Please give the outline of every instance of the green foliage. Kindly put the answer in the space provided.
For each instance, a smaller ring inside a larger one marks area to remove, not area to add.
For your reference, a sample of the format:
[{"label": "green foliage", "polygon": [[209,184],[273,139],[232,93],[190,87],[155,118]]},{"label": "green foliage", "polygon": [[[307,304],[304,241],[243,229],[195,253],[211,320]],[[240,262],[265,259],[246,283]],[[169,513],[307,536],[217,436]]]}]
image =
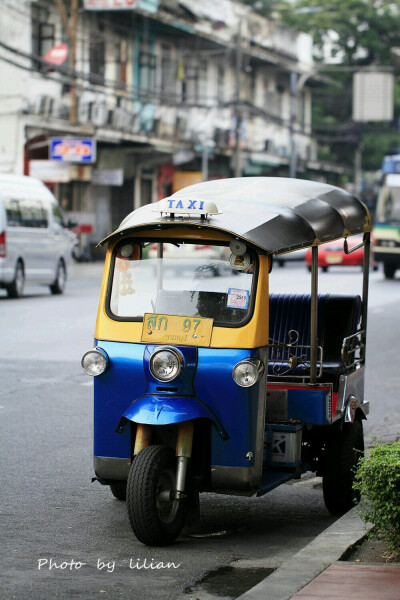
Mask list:
[{"label": "green foliage", "polygon": [[[391,123],[375,123],[359,124],[352,122],[352,72],[346,71],[346,67],[385,66],[392,66],[396,74],[400,73],[400,6],[398,1],[385,0],[241,0],[266,17],[280,22],[297,31],[307,32],[312,36],[317,60],[323,63],[333,57],[339,70],[324,73],[339,83],[341,87],[327,86],[313,89],[313,120],[314,134],[320,145],[319,157],[346,165],[352,172],[355,149],[362,139],[362,162],[364,170],[374,171],[379,169],[383,156],[399,145],[399,133],[396,129],[400,116],[400,81],[395,82],[395,120]],[[341,73],[340,66],[345,67]]]},{"label": "green foliage", "polygon": [[368,65],[373,64],[392,64],[392,48],[399,46],[400,16],[399,5],[391,0],[330,0],[325,2],[320,0],[298,0],[293,2],[287,2],[287,8],[281,14],[286,24],[298,30],[312,33],[315,44],[322,49],[329,37],[331,42],[332,56],[339,54],[342,58],[341,62],[349,64],[356,61],[360,64]]},{"label": "green foliage", "polygon": [[374,533],[375,537],[386,541],[390,549],[400,555],[400,440],[392,444],[381,444],[375,443],[368,456],[363,457],[360,461],[357,470],[353,489],[361,493],[360,515],[365,523],[371,523],[375,524]]}]

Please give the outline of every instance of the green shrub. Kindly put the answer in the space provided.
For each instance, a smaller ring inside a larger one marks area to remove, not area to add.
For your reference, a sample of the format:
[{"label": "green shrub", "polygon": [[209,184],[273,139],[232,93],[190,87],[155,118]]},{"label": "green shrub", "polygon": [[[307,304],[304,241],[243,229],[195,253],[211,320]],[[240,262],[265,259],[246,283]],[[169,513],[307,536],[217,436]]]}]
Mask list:
[{"label": "green shrub", "polygon": [[390,549],[396,553],[400,553],[400,441],[393,443],[380,444],[375,442],[369,454],[363,457],[360,461],[357,468],[354,485],[354,490],[361,493],[361,499],[359,512],[363,521],[374,525],[373,535],[377,538],[386,541]]}]

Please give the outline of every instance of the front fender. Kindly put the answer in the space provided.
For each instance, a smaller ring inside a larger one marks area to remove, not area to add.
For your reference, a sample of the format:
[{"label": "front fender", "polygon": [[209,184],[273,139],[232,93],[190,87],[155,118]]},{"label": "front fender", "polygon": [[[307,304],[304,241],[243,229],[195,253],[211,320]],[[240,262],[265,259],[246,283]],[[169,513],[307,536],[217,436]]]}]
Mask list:
[{"label": "front fender", "polygon": [[179,423],[201,418],[207,418],[211,421],[219,433],[222,439],[229,439],[229,436],[223,426],[219,419],[211,409],[198,398],[190,396],[171,396],[146,394],[142,396],[134,401],[123,414],[116,432],[121,433],[128,421],[149,425],[167,425]]}]

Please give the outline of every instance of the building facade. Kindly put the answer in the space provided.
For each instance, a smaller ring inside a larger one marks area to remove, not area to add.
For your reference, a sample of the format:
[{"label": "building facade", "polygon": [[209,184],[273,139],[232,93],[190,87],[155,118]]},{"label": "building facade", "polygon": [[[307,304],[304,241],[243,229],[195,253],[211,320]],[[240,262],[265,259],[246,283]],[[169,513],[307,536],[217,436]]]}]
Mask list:
[{"label": "building facade", "polygon": [[[0,171],[37,176],[51,187],[64,207],[80,224],[87,245],[91,247],[118,224],[132,209],[161,198],[184,186],[201,180],[241,175],[288,175],[291,142],[294,138],[299,170],[306,176],[325,180],[340,174],[340,168],[317,162],[317,147],[312,137],[311,108],[313,78],[296,97],[290,89],[291,73],[299,75],[312,71],[312,44],[309,35],[297,33],[259,16],[242,4],[228,0],[120,0],[22,1],[3,0],[0,27]],[[293,121],[293,101],[296,105],[296,122]]]}]

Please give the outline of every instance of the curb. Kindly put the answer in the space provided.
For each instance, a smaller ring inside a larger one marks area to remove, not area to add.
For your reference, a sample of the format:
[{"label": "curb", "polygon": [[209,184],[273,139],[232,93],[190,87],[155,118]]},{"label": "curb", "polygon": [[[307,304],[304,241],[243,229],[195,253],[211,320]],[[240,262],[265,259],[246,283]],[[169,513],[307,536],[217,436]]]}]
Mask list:
[{"label": "curb", "polygon": [[236,600],[259,600],[263,598],[272,598],[276,600],[288,600],[330,565],[341,558],[348,549],[365,537],[367,532],[372,526],[366,527],[358,515],[354,507],[342,517],[320,534],[311,542],[284,563],[270,575],[255,586],[240,596]]}]

